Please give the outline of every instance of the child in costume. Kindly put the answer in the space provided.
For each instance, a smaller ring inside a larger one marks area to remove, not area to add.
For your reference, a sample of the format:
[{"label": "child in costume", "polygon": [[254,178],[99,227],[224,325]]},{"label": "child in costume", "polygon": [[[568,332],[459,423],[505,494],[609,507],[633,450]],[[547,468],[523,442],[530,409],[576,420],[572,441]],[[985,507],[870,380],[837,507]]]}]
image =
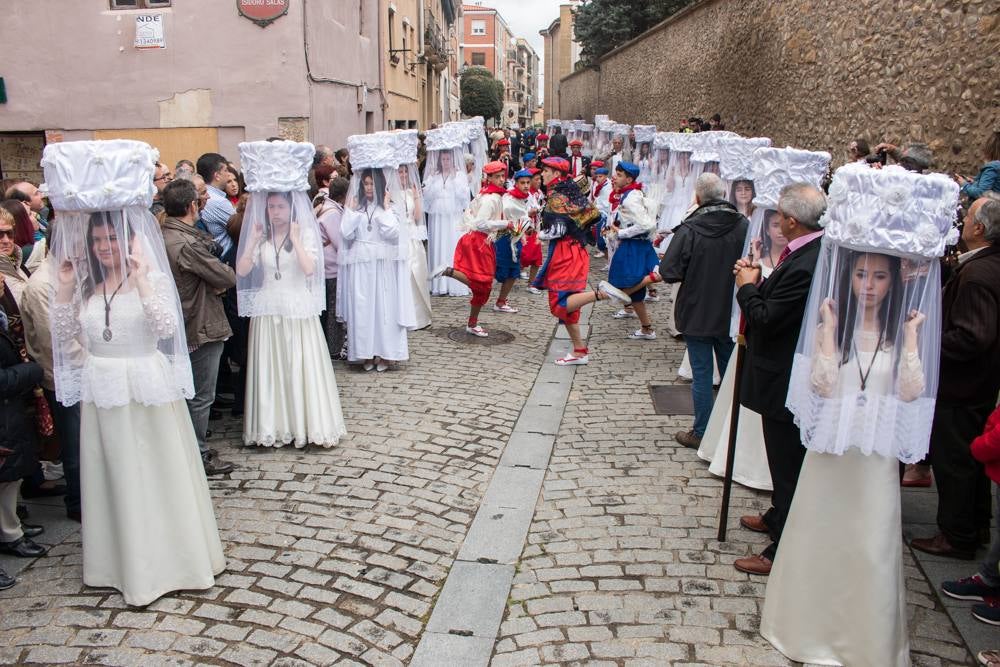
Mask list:
[{"label": "child in costume", "polygon": [[466,332],[477,337],[487,337],[488,333],[477,321],[482,307],[488,301],[496,270],[496,259],[489,233],[508,229],[508,222],[503,219],[503,196],[506,192],[503,187],[506,176],[506,163],[495,161],[485,165],[486,184],[470,205],[464,216],[464,224],[468,231],[460,238],[456,247],[452,266],[442,265],[433,272],[431,279],[447,276],[471,288],[470,311]]}]

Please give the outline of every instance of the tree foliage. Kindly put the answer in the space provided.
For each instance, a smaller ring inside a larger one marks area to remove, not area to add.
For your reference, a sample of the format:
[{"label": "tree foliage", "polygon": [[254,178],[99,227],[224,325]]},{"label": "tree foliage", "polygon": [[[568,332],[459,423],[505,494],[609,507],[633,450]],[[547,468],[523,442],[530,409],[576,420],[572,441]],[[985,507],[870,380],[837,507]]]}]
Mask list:
[{"label": "tree foliage", "polygon": [[460,87],[461,93],[460,106],[462,113],[466,116],[481,116],[485,119],[499,119],[503,109],[504,87],[502,82],[494,78],[487,68],[477,66],[464,68],[461,76]]},{"label": "tree foliage", "polygon": [[657,24],[693,2],[693,0],[589,0],[574,10],[574,28],[575,38],[581,48],[581,61],[586,66],[593,65],[605,54],[640,35]]}]

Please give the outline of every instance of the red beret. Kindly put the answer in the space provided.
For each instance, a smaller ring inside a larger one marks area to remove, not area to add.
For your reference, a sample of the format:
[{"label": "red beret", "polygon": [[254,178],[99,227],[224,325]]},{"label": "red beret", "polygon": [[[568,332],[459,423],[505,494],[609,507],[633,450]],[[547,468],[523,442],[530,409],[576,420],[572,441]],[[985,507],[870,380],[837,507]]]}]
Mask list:
[{"label": "red beret", "polygon": [[550,138],[547,134],[543,133],[536,136],[537,140],[542,140],[546,141]]},{"label": "red beret", "polygon": [[502,146],[506,146],[510,145],[510,141],[508,139],[504,138],[505,139],[500,139],[496,144]]},{"label": "red beret", "polygon": [[565,173],[569,172],[570,168],[569,162],[566,159],[557,157],[548,157],[542,160],[542,164],[549,167]]},{"label": "red beret", "polygon": [[575,139],[569,142],[569,147],[581,147],[583,146],[583,142],[581,140]]},{"label": "red beret", "polygon": [[595,160],[590,163],[590,167],[595,167],[599,168],[605,166],[604,162],[600,160]]},{"label": "red beret", "polygon": [[538,174],[541,173],[541,170],[537,168],[530,168],[529,170],[533,176]]},{"label": "red beret", "polygon": [[507,168],[507,164],[503,162],[499,161],[493,161],[488,163],[484,166],[483,171],[488,175],[490,175],[501,172],[505,172]]}]

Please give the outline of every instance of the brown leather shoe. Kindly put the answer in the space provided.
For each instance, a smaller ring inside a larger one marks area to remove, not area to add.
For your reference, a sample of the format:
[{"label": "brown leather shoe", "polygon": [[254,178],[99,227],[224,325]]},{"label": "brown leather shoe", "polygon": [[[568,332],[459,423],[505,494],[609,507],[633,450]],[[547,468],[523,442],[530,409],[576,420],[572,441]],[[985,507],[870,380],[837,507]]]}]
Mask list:
[{"label": "brown leather shoe", "polygon": [[769,575],[772,568],[772,561],[760,554],[738,559],[734,561],[734,567],[739,571],[750,574],[765,576]]},{"label": "brown leather shoe", "polygon": [[688,431],[679,431],[675,433],[675,439],[678,443],[687,448],[698,449],[700,446],[702,438],[696,435],[692,429]]},{"label": "brown leather shoe", "polygon": [[740,517],[740,524],[742,527],[754,532],[763,533],[768,533],[769,529],[765,522],[764,523],[763,515],[744,515]]},{"label": "brown leather shoe", "polygon": [[911,540],[910,546],[915,549],[930,554],[938,556],[963,560],[974,560],[975,556],[974,551],[958,549],[953,547],[942,533],[939,533],[930,538],[915,538]]}]

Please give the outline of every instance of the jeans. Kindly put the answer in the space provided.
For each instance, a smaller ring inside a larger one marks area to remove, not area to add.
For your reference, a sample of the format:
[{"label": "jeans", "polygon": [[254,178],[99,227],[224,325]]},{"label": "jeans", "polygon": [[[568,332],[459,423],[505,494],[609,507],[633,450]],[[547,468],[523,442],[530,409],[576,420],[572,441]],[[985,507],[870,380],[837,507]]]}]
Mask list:
[{"label": "jeans", "polygon": [[713,351],[718,367],[720,376],[724,376],[729,359],[734,347],[734,341],[728,336],[711,337],[707,336],[691,336],[684,334],[691,366],[693,380],[691,389],[695,415],[693,431],[697,437],[702,437],[707,426],[714,402],[712,387],[713,375]]},{"label": "jeans", "polygon": [[219,368],[219,363],[224,347],[224,341],[204,343],[190,354],[190,361],[192,370],[195,395],[187,403],[189,411],[201,454],[205,454],[208,449],[205,438],[208,427],[211,407],[215,399],[216,386]]},{"label": "jeans", "polygon": [[[1000,587],[1000,495],[996,497],[997,509],[994,515],[995,526],[991,544],[987,555],[980,567],[980,575],[986,584],[995,587]],[[994,492],[998,489],[994,488]]]},{"label": "jeans", "polygon": [[66,489],[64,500],[67,512],[81,512],[80,479],[80,403],[68,407],[63,405],[56,400],[55,392],[45,389],[45,395],[52,412],[55,430],[60,445]]}]

